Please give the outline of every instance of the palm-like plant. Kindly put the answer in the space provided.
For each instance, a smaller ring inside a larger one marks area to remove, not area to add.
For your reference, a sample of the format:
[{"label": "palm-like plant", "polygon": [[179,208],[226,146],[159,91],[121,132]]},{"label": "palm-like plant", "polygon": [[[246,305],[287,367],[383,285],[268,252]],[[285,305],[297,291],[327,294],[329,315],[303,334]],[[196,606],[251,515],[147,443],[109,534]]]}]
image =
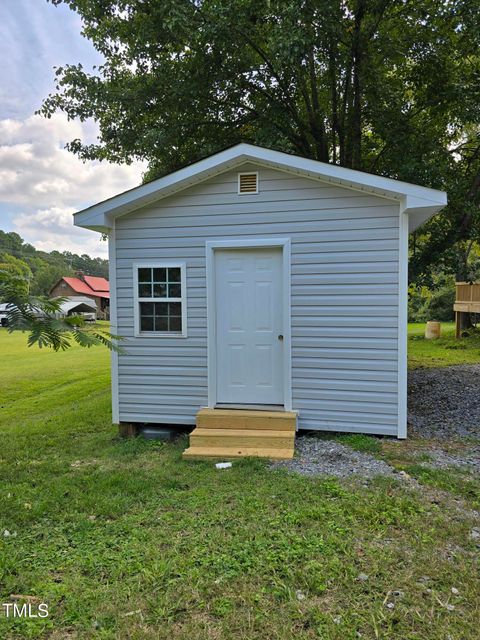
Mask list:
[{"label": "palm-like plant", "polygon": [[65,298],[57,298],[53,300],[43,297],[33,297],[29,295],[28,278],[29,269],[27,265],[21,261],[14,258],[0,261],[0,302],[6,303],[6,312],[7,327],[10,332],[17,330],[28,331],[28,346],[36,344],[41,347],[49,347],[56,351],[65,350],[76,343],[83,347],[90,347],[96,345],[102,345],[114,351],[121,351],[118,342],[122,339],[105,329],[87,326],[83,318],[79,316],[59,317],[59,313]]}]

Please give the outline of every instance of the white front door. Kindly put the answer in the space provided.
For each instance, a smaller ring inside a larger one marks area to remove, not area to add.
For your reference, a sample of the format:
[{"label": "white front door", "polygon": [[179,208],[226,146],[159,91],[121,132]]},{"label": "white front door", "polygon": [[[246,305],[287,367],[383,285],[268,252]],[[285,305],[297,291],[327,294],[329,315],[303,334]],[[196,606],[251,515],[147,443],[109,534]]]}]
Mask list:
[{"label": "white front door", "polygon": [[217,403],[284,405],[283,376],[283,353],[282,248],[240,249],[219,249],[214,252],[215,258],[216,348],[216,367]]}]

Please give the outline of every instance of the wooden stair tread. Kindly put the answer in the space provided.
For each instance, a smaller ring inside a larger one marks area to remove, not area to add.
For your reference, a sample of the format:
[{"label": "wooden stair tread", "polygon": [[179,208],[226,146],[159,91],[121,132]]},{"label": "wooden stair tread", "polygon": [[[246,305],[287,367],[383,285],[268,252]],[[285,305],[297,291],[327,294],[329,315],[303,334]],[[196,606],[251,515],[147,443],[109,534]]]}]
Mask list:
[{"label": "wooden stair tread", "polygon": [[295,430],[293,429],[289,432],[284,429],[283,430],[263,429],[248,429],[212,428],[196,427],[191,433],[190,435],[213,437],[231,436],[238,437],[246,436],[250,438],[255,437],[264,438],[262,437],[273,438],[290,438],[294,439],[295,435]]},{"label": "wooden stair tread", "polygon": [[185,459],[220,458],[225,459],[243,457],[259,457],[273,459],[289,459],[293,458],[294,452],[293,446],[287,449],[273,448],[236,447],[199,447],[191,446],[182,454]]},{"label": "wooden stair tread", "polygon": [[197,425],[190,435],[190,448],[183,453],[183,458],[236,458],[249,456],[276,459],[291,459],[294,454],[294,449],[297,413],[293,412],[248,410],[238,409],[215,409],[203,408],[197,414]]},{"label": "wooden stair tread", "polygon": [[265,411],[257,410],[235,409],[219,409],[203,408],[198,411],[197,416],[206,416],[211,415],[222,417],[256,417],[270,419],[268,418],[273,418],[282,420],[287,419],[287,420],[296,419],[297,413],[288,411]]},{"label": "wooden stair tread", "polygon": [[296,428],[296,413],[292,412],[281,412],[219,409],[201,409],[197,414],[196,423],[198,428],[214,430],[224,429],[241,430],[268,430],[294,432]]},{"label": "wooden stair tread", "polygon": [[198,427],[190,433],[190,446],[196,449],[226,448],[240,451],[254,449],[260,450],[269,449],[293,449],[295,438],[295,430],[277,430],[269,429],[265,430],[257,429],[210,428],[204,428]]}]

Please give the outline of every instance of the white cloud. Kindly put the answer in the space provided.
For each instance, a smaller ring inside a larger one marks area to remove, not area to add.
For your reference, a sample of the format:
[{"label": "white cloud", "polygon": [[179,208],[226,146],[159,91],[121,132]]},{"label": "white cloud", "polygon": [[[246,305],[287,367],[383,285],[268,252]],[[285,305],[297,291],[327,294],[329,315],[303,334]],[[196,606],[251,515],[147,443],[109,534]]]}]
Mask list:
[{"label": "white cloud", "polygon": [[72,227],[72,215],[76,209],[72,207],[61,208],[57,207],[46,208],[30,213],[21,213],[14,220],[16,231],[26,240],[32,244],[38,249],[45,251],[60,250],[67,250],[80,255],[85,253],[94,256],[107,257],[107,243],[101,239],[100,234],[86,230]]},{"label": "white cloud", "polygon": [[95,162],[84,163],[64,148],[66,142],[78,137],[83,140],[92,138],[92,125],[68,121],[64,116],[56,115],[49,120],[34,115],[23,120],[0,119],[0,203],[13,205],[22,211],[13,218],[13,224],[25,240],[44,250],[58,249],[104,256],[106,252],[106,243],[100,241],[98,234],[74,227],[71,213],[140,184],[145,165],[140,162],[130,166]]}]

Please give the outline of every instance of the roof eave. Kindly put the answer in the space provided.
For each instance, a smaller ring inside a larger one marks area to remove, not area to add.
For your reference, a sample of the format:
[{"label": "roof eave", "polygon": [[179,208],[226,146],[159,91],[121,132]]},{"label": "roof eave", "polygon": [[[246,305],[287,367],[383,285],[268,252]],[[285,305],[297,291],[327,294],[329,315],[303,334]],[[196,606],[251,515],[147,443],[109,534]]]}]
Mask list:
[{"label": "roof eave", "polygon": [[230,169],[249,161],[282,170],[297,172],[302,175],[403,203],[403,210],[414,217],[412,221],[412,230],[416,228],[432,215],[440,210],[447,202],[446,194],[440,191],[346,168],[319,162],[305,158],[246,144],[239,144],[150,183],[137,187],[75,214],[74,225],[106,233],[112,228],[114,219]]},{"label": "roof eave", "polygon": [[438,191],[435,193],[439,195],[434,199],[425,199],[412,196],[406,198],[403,202],[403,211],[408,214],[409,222],[409,233],[411,233],[417,229],[433,216],[442,210],[448,204],[447,195],[445,192]]},{"label": "roof eave", "polygon": [[[106,233],[112,228],[114,219],[165,197],[216,175],[247,161],[247,156],[242,153],[232,153],[239,147],[235,147],[205,159],[152,182],[138,187],[113,197],[74,214],[74,225]],[[222,155],[222,159],[217,158]]]}]

